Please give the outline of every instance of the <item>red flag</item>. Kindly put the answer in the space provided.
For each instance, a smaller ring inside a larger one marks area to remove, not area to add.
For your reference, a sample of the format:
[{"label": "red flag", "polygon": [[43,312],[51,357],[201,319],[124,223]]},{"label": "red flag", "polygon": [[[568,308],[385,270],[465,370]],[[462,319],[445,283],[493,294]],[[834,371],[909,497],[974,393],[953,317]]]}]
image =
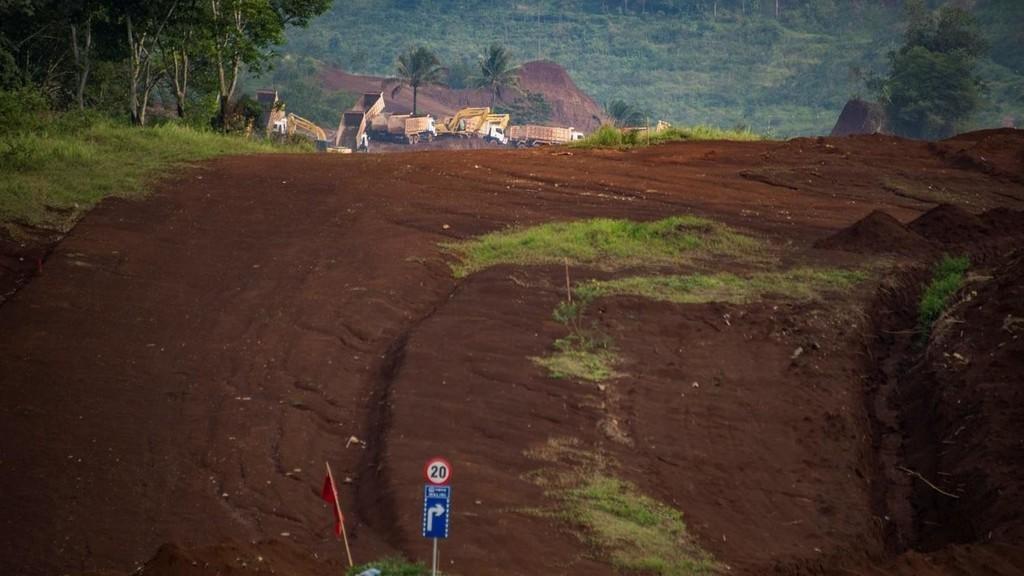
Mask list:
[{"label": "red flag", "polygon": [[328,503],[333,504],[333,508],[335,519],[335,535],[340,536],[342,532],[343,515],[342,515],[336,489],[333,481],[333,477],[329,469],[324,480],[322,491],[322,498]]}]

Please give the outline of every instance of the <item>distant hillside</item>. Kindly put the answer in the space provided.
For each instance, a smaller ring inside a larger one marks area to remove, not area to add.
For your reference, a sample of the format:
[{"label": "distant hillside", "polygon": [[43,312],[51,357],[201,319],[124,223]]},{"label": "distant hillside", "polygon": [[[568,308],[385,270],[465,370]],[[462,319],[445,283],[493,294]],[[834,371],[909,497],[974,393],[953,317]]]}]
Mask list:
[{"label": "distant hillside", "polygon": [[[523,64],[520,71],[520,91],[506,90],[502,99],[495,103],[495,109],[509,109],[521,104],[529,93],[541,95],[547,106],[545,117],[535,119],[589,131],[598,127],[603,119],[602,108],[591,98],[580,90],[562,67],[552,62],[537,61]],[[356,75],[333,69],[327,69],[322,72],[323,85],[327,90],[354,93],[384,91],[388,111],[396,112],[410,112],[412,108],[412,90],[404,87],[397,91],[398,84],[394,79],[377,76]],[[438,116],[451,116],[457,109],[470,106],[490,106],[492,97],[487,91],[470,89],[452,89],[440,86],[431,86],[419,89],[418,110]]]},{"label": "distant hillside", "polygon": [[[585,92],[601,103],[621,98],[660,118],[680,124],[708,123],[724,127],[740,125],[779,136],[829,133],[848,98],[873,96],[864,88],[864,75],[887,69],[886,53],[899,45],[903,24],[899,0],[780,0],[778,18],[774,11],[776,3],[753,0],[655,0],[624,2],[605,0],[349,0],[335,2],[331,11],[314,21],[308,30],[292,30],[284,52],[309,57],[333,68],[378,76],[393,75],[397,53],[419,43],[434,49],[452,72],[457,86],[462,86],[484,47],[496,41],[508,47],[519,61],[548,60],[561,64]],[[967,128],[1002,125],[1008,119],[1024,124],[1024,2],[1013,0],[976,0],[971,3],[993,48],[993,56],[982,61],[982,75],[988,83],[988,103]]]}]

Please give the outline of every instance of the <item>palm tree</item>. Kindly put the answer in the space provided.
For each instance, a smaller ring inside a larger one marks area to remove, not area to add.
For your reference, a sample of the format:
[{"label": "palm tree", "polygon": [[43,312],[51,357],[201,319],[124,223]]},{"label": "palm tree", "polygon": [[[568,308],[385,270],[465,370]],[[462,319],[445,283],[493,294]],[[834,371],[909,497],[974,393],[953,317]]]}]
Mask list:
[{"label": "palm tree", "polygon": [[413,90],[413,114],[417,114],[417,103],[418,87],[430,84],[436,84],[440,82],[443,76],[443,70],[436,55],[427,48],[421,46],[401,54],[398,58],[397,71],[400,83],[392,92],[392,96],[400,90],[402,86],[410,86]]},{"label": "palm tree", "polygon": [[491,93],[491,107],[493,107],[497,98],[501,96],[501,91],[503,87],[519,88],[519,68],[512,65],[511,54],[503,47],[496,43],[490,46],[484,56],[480,59],[479,64],[480,69],[478,74],[474,79],[474,86],[478,88],[487,88]]},{"label": "palm tree", "polygon": [[622,100],[614,100],[606,104],[605,109],[606,116],[611,119],[614,126],[621,128],[631,126],[636,126],[643,122],[644,116],[642,112],[631,105]]}]

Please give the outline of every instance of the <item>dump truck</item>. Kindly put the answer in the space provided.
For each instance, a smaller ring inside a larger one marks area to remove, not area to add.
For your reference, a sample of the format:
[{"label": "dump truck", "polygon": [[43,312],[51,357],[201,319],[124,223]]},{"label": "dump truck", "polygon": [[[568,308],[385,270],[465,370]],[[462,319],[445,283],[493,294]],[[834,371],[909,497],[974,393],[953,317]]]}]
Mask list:
[{"label": "dump truck", "polygon": [[485,120],[480,129],[478,129],[478,133],[484,140],[498,143],[503,145],[508,144],[509,140],[507,133],[507,129],[511,119],[509,114],[488,114],[485,118]]},{"label": "dump truck", "polygon": [[360,150],[369,151],[369,138],[366,129],[383,110],[385,105],[382,91],[377,93],[365,93],[352,108],[343,113],[338,129],[335,134],[332,151],[343,152],[350,152]]},{"label": "dump truck", "polygon": [[565,144],[581,139],[584,135],[572,128],[554,127],[535,125],[518,125],[510,127],[508,135],[510,142],[520,147],[548,145]]},{"label": "dump truck", "polygon": [[403,141],[410,144],[415,144],[422,140],[431,141],[437,135],[437,131],[434,119],[428,115],[416,116],[404,114],[400,115],[392,115],[387,118],[387,133],[390,139],[398,141]]}]

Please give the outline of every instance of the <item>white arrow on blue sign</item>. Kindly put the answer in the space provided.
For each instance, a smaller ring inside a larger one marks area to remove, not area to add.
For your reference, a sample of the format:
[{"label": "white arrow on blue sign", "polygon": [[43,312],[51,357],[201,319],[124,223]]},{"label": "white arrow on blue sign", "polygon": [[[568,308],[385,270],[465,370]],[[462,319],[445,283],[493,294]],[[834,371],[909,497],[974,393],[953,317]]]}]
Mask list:
[{"label": "white arrow on blue sign", "polygon": [[422,533],[425,538],[446,539],[448,535],[450,512],[451,486],[444,486],[424,485],[424,499]]}]

